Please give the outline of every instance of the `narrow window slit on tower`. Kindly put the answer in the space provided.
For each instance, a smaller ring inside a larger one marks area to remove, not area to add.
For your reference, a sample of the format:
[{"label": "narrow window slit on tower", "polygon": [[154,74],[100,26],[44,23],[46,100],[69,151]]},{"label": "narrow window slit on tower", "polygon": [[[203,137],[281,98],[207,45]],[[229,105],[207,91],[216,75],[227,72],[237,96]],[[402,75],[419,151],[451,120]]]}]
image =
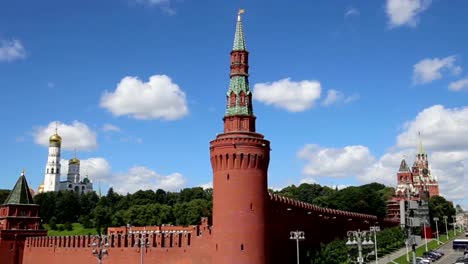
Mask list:
[{"label": "narrow window slit on tower", "polygon": [[253,203],[250,203],[250,210],[253,211]]},{"label": "narrow window slit on tower", "polygon": [[239,247],[241,247],[241,251],[245,250],[244,249],[244,244],[240,244],[242,245]]},{"label": "narrow window slit on tower", "polygon": [[231,179],[230,178],[230,175],[228,173],[227,175],[227,180]]}]

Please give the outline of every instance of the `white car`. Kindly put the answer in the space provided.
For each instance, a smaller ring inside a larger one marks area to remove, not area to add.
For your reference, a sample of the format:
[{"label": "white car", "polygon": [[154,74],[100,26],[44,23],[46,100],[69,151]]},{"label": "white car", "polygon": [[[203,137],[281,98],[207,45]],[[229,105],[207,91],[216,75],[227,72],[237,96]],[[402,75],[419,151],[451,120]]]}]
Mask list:
[{"label": "white car", "polygon": [[416,263],[419,263],[430,264],[430,260],[425,258],[419,257],[416,258]]}]

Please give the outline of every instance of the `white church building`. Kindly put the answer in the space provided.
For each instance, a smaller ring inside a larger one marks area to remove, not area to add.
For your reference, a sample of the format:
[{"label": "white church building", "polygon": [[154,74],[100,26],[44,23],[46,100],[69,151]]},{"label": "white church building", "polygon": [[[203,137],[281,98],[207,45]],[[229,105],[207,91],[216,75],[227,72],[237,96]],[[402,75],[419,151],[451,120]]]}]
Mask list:
[{"label": "white church building", "polygon": [[48,157],[45,172],[45,176],[43,184],[39,186],[38,193],[47,192],[56,192],[66,190],[74,191],[75,193],[80,194],[93,191],[93,185],[86,175],[82,180],[80,176],[80,160],[75,157],[69,160],[67,177],[65,181],[61,181],[60,177],[61,175],[61,148],[62,138],[58,134],[56,129],[56,133],[49,138],[49,146]]}]

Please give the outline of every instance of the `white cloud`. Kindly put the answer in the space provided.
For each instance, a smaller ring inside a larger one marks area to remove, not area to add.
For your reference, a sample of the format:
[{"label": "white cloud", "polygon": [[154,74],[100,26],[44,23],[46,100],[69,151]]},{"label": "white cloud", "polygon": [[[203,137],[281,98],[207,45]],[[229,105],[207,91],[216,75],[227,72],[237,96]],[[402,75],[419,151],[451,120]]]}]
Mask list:
[{"label": "white cloud", "polygon": [[136,3],[145,5],[146,6],[154,7],[158,7],[163,11],[170,15],[174,15],[175,13],[175,9],[174,9],[170,6],[171,0],[135,0]]},{"label": "white cloud", "polygon": [[398,170],[403,157],[410,166],[416,149],[416,144],[413,149],[407,149],[398,151],[394,151],[386,153],[370,166],[366,168],[364,172],[357,177],[358,180],[365,183],[378,182],[384,184],[388,186],[396,186],[396,173]]},{"label": "white cloud", "polygon": [[135,192],[139,190],[145,190],[152,189],[150,190],[162,189],[168,191],[179,191],[185,186],[186,180],[181,173],[174,173],[167,175],[161,175],[150,169],[146,167],[140,166],[136,166],[131,168],[130,168],[128,172],[116,174],[112,175],[112,181],[113,187],[115,191],[122,194],[131,193]]},{"label": "white cloud", "polygon": [[100,106],[108,110],[117,116],[128,115],[137,119],[157,119],[172,120],[179,119],[188,114],[188,110],[185,93],[166,75],[154,75],[150,77],[148,82],[143,82],[136,77],[132,77],[128,76],[123,78],[117,86],[114,92],[105,91],[101,99]]},{"label": "white cloud", "polygon": [[413,84],[422,84],[429,83],[435,80],[442,78],[442,70],[449,70],[452,74],[456,75],[463,71],[461,67],[455,64],[456,56],[447,56],[449,57],[442,58],[424,59],[419,62],[413,66]]},{"label": "white cloud", "polygon": [[347,9],[344,16],[346,17],[355,16],[359,16],[360,14],[359,10],[355,8],[351,7],[352,8]]},{"label": "white cloud", "polygon": [[386,0],[386,12],[389,19],[389,23],[390,27],[396,27],[406,25],[414,27],[418,24],[420,14],[429,7],[432,1],[430,0]]},{"label": "white cloud", "polygon": [[273,105],[280,108],[293,112],[301,112],[313,107],[316,100],[320,99],[321,91],[321,87],[320,82],[311,80],[305,80],[297,82],[289,80],[290,78],[280,80],[270,83],[259,83],[254,85],[254,99],[269,105]]},{"label": "white cloud", "polygon": [[421,131],[421,137],[425,152],[428,153],[429,165],[434,176],[439,180],[439,186],[441,195],[457,204],[461,204],[464,208],[468,208],[468,199],[465,190],[468,185],[468,135],[468,107],[456,108],[446,108],[440,105],[435,105],[421,111],[414,119],[405,123],[401,132],[396,139],[396,144],[376,161],[366,146],[350,146],[342,148],[327,148],[314,145],[306,145],[298,154],[299,158],[306,160],[306,164],[303,169],[303,178],[301,182],[315,183],[318,177],[338,177],[355,176],[358,181],[362,183],[378,182],[390,186],[397,186],[396,174],[404,157],[408,165],[412,165],[418,150],[419,140],[417,132]]},{"label": "white cloud", "polygon": [[405,131],[398,135],[397,140],[397,148],[415,148],[416,144],[418,144],[418,133],[421,132],[421,136],[425,146],[433,151],[444,151],[463,150],[468,149],[468,125],[468,107],[460,108],[445,108],[441,105],[435,105],[425,109],[418,114],[415,119],[405,124]]},{"label": "white cloud", "polygon": [[331,89],[329,90],[328,90],[326,98],[322,101],[322,105],[327,106],[333,105],[334,104],[345,103],[349,103],[355,101],[359,99],[359,97],[358,95],[346,96],[341,92],[336,90]]},{"label": "white cloud", "polygon": [[367,147],[361,146],[347,146],[343,148],[324,148],[317,145],[309,144],[297,153],[299,157],[307,162],[302,173],[308,177],[320,176],[321,177],[325,176],[340,178],[340,177],[355,176],[362,172],[373,163],[374,159]]},{"label": "white cloud", "polygon": [[468,77],[451,83],[449,85],[449,90],[456,91],[460,91],[464,89],[468,90]]},{"label": "white cloud", "polygon": [[120,132],[121,130],[120,128],[114,125],[106,123],[102,126],[102,130],[108,132]]},{"label": "white cloud", "polygon": [[201,188],[205,189],[213,188],[213,183],[212,181],[210,182],[199,185],[199,187],[203,187]]},{"label": "white cloud", "polygon": [[[111,168],[109,162],[105,159],[101,157],[93,157],[95,158],[80,159],[80,175],[82,180],[86,175],[94,183],[93,190],[97,190],[98,186],[96,185],[98,181],[103,182],[110,182]],[[68,173],[68,163],[69,159],[61,159],[61,175],[63,180],[65,180]]]},{"label": "white cloud", "polygon": [[19,40],[14,39],[12,40],[0,40],[0,62],[3,61],[11,61],[19,59],[22,59],[26,57],[26,53],[24,48],[22,44]]},{"label": "white cloud", "polygon": [[78,121],[73,121],[70,125],[63,123],[53,121],[49,123],[46,127],[36,127],[33,132],[33,136],[36,143],[45,146],[49,146],[49,138],[55,133],[56,125],[58,133],[62,138],[62,149],[67,150],[71,150],[76,149],[80,151],[88,151],[96,148],[97,146],[96,133],[90,129],[87,125]]},{"label": "white cloud", "polygon": [[432,175],[438,178],[440,190],[442,195],[449,200],[454,200],[455,204],[459,203],[468,206],[468,197],[466,197],[464,189],[468,184],[468,176],[467,172],[468,160],[468,139],[466,135],[468,132],[468,107],[460,108],[446,108],[440,105],[435,105],[420,112],[415,119],[406,123],[402,132],[398,135],[396,145],[389,152],[385,154],[362,174],[357,178],[363,182],[371,182],[375,181],[394,186],[396,185],[396,176],[402,157],[407,156],[406,160],[409,165],[414,161],[418,143],[418,132],[421,131],[421,139],[425,150],[428,154],[429,164],[432,170]]}]

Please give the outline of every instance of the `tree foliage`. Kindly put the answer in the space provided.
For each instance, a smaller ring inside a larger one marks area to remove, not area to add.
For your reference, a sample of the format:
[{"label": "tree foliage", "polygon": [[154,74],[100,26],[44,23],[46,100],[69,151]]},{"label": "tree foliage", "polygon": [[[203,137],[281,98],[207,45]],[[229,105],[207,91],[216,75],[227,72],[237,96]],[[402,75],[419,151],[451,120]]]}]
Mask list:
[{"label": "tree foliage", "polygon": [[444,216],[448,216],[447,223],[451,222],[451,218],[456,214],[456,210],[454,207],[452,202],[446,200],[444,197],[435,195],[437,196],[434,196],[430,197],[429,204],[429,211],[431,218],[431,223],[433,230],[437,230],[435,227],[436,224],[434,220],[434,217],[438,217],[439,221],[437,223],[439,232],[445,231],[445,227]]},{"label": "tree foliage", "polygon": [[48,223],[56,229],[69,227],[68,223],[79,222],[86,228],[95,228],[100,233],[105,231],[108,226],[123,226],[128,224],[136,226],[171,224],[183,225],[200,224],[200,217],[211,217],[212,211],[212,189],[205,189],[196,187],[183,189],[179,192],[167,192],[161,189],[155,190],[140,190],[133,194],[121,195],[117,193],[111,187],[105,196],[99,198],[95,192],[78,195],[70,191],[52,192],[42,193],[35,196],[36,203],[40,205],[40,215],[43,222]]},{"label": "tree foliage", "polygon": [[375,215],[381,217],[385,216],[386,212],[386,202],[392,193],[392,188],[390,188],[378,183],[372,183],[356,187],[349,187],[339,190],[325,186],[321,186],[317,184],[310,184],[304,183],[297,187],[293,185],[285,188],[278,192],[279,194],[323,207],[342,210]]},{"label": "tree foliage", "polygon": [[2,189],[0,189],[0,205],[4,203],[8,196],[10,192],[10,190]]}]

